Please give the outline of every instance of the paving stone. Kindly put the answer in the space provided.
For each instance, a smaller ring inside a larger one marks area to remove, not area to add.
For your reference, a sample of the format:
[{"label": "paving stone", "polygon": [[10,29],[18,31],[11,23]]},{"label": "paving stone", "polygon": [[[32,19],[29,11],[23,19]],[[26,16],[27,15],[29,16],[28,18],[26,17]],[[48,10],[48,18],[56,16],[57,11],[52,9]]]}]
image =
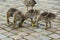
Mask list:
[{"label": "paving stone", "polygon": [[31,33],[30,35],[37,37],[38,37],[42,34],[35,32]]},{"label": "paving stone", "polygon": [[2,28],[6,28],[8,26],[1,24],[0,28],[1,27]]},{"label": "paving stone", "polygon": [[0,35],[0,39],[4,38],[8,37],[1,34]]},{"label": "paving stone", "polygon": [[10,32],[16,35],[18,35],[19,31],[17,30],[14,30],[10,31]]},{"label": "paving stone", "polygon": [[47,30],[54,32],[58,29],[53,28],[51,28]]},{"label": "paving stone", "polygon": [[16,39],[19,40],[25,40],[27,39],[23,39],[19,38],[21,39]]},{"label": "paving stone", "polygon": [[40,34],[48,35],[52,33],[53,32],[47,31],[43,31],[39,33],[42,33]]},{"label": "paving stone", "polygon": [[32,26],[28,27],[28,29],[33,30],[38,28],[35,27],[30,27]]},{"label": "paving stone", "polygon": [[60,31],[56,31],[55,33],[60,34]]},{"label": "paving stone", "polygon": [[23,38],[18,35],[14,35],[14,36],[9,37],[14,39],[15,40]]},{"label": "paving stone", "polygon": [[53,40],[60,40],[60,39],[50,39]]},{"label": "paving stone", "polygon": [[24,36],[24,39],[29,40],[41,40],[39,39],[38,39],[32,36]]},{"label": "paving stone", "polygon": [[0,39],[3,40],[14,40],[11,38],[2,38],[4,39]]},{"label": "paving stone", "polygon": [[[2,26],[2,21],[1,23],[0,21],[0,26]],[[1,18],[0,20],[1,21]]]},{"label": "paving stone", "polygon": [[40,29],[35,29],[34,31],[38,32],[42,34],[47,35],[51,34],[52,32],[46,30]]},{"label": "paving stone", "polygon": [[52,28],[58,28],[58,26],[56,26],[57,24],[53,25],[52,24]]},{"label": "paving stone", "polygon": [[0,21],[4,24],[6,24],[6,21]]},{"label": "paving stone", "polygon": [[18,35],[22,36],[23,34],[23,36],[28,35],[27,33],[23,32],[19,32]]},{"label": "paving stone", "polygon": [[37,38],[40,38],[42,40],[50,40],[51,38],[47,36],[41,35]]},{"label": "paving stone", "polygon": [[8,32],[2,29],[0,30],[0,34],[3,33]]},{"label": "paving stone", "polygon": [[24,28],[19,28],[18,31],[23,32],[28,30],[30,29]]},{"label": "paving stone", "polygon": [[60,35],[56,34],[52,34],[48,36],[51,36],[49,37],[56,39],[60,38]]},{"label": "paving stone", "polygon": [[60,31],[60,27],[56,28],[58,30],[56,31]]},{"label": "paving stone", "polygon": [[31,30],[27,30],[23,32],[30,34],[29,33],[35,32]]},{"label": "paving stone", "polygon": [[0,30],[2,29],[1,27]]},{"label": "paving stone", "polygon": [[[1,17],[5,17],[4,18],[0,20],[5,21],[7,20],[5,14],[3,14],[5,15]],[[6,23],[7,23],[7,22],[6,21]]]},{"label": "paving stone", "polygon": [[42,32],[42,29],[34,29],[34,31],[38,32]]},{"label": "paving stone", "polygon": [[10,36],[8,37],[15,35],[13,33],[7,32],[2,35]]},{"label": "paving stone", "polygon": [[12,28],[10,27],[5,27],[7,28],[3,28],[8,32],[12,31]]}]

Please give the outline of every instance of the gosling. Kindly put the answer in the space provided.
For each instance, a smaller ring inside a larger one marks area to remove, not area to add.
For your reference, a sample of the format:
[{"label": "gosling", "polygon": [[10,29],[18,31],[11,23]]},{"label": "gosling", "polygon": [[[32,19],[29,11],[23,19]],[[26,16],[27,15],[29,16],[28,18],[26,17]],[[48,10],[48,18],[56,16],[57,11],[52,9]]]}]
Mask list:
[{"label": "gosling", "polygon": [[[56,15],[54,13],[48,12],[44,12],[39,15],[37,17],[36,22],[38,26],[38,21],[43,20],[45,20],[46,24],[46,29],[45,27],[46,31],[48,29],[48,25],[51,29],[51,21],[56,18]],[[49,26],[48,24],[49,22]]]},{"label": "gosling", "polygon": [[25,0],[23,1],[27,8],[28,11],[28,7],[34,8],[32,7],[36,6],[34,5],[37,4],[35,0]]},{"label": "gosling", "polygon": [[9,26],[10,23],[9,18],[14,16],[12,15],[15,14],[16,11],[19,11],[15,8],[10,8],[7,12],[6,16],[7,14],[7,22]]},{"label": "gosling", "polygon": [[10,27],[10,23],[9,18],[12,17],[14,18],[13,24],[12,22],[14,28],[18,28],[16,26],[16,22],[18,21],[22,21],[20,22],[19,23],[19,27],[22,27],[22,23],[24,22],[25,18],[24,13],[23,15],[22,11],[20,11],[14,8],[10,8],[7,12],[7,22]]},{"label": "gosling", "polygon": [[33,28],[35,26],[34,19],[36,19],[40,12],[40,11],[35,9],[31,9],[26,12],[26,17],[31,19],[31,24]]}]

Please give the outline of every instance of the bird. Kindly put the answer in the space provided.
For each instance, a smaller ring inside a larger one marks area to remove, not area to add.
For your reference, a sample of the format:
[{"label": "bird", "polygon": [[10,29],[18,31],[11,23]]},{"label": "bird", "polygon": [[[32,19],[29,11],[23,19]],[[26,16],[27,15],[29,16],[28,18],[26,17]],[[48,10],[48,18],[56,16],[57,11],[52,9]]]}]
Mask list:
[{"label": "bird", "polygon": [[13,24],[14,24],[14,28],[18,28],[16,27],[15,26],[17,21],[19,21],[18,26],[19,27],[24,27],[22,25],[25,20],[25,17],[23,13],[21,12],[23,11],[16,11],[14,15],[13,14],[14,19]]},{"label": "bird", "polygon": [[[16,26],[16,22],[19,21],[22,21],[20,22],[19,22],[18,27],[23,27],[22,26],[23,23],[25,19],[24,13],[23,15],[22,11],[19,10],[15,8],[10,8],[7,12],[7,20],[8,26],[12,25],[13,24],[13,27],[14,29],[17,28]],[[9,18],[12,17],[14,18],[13,23],[12,23],[10,24]]]},{"label": "bird", "polygon": [[[48,26],[51,28],[51,21],[56,18],[56,14],[55,14],[51,12],[45,12],[41,13],[40,15],[38,15],[36,20],[36,24],[38,24],[38,21],[45,20],[46,25],[46,29],[45,27],[46,31],[48,28]],[[48,24],[49,24],[49,25],[48,25]]]},{"label": "bird", "polygon": [[6,14],[7,18],[7,22],[9,26],[10,23],[9,18],[14,16],[12,15],[17,11],[19,10],[15,8],[10,8],[7,12]]},{"label": "bird", "polygon": [[35,26],[34,19],[38,18],[37,17],[38,14],[39,16],[40,10],[35,9],[31,9],[27,11],[26,14],[27,19],[30,18],[31,20],[31,26],[34,27]]},{"label": "bird", "polygon": [[35,0],[23,0],[23,2],[27,8],[28,11],[28,7],[34,8],[32,7],[36,6],[34,5],[37,4]]}]

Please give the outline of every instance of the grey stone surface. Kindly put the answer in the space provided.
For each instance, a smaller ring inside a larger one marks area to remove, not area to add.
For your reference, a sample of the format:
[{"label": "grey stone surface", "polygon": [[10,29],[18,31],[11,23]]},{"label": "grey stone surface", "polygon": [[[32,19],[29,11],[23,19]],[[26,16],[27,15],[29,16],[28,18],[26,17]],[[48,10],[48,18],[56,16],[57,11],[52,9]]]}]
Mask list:
[{"label": "grey stone surface", "polygon": [[0,40],[1,38],[5,38],[8,37],[1,34],[0,35]]},{"label": "grey stone surface", "polygon": [[[6,19],[7,21],[6,17],[6,13],[8,10],[9,9],[12,7],[17,8],[19,10],[23,11],[24,14],[27,10],[25,9],[27,9],[23,2],[23,0],[0,0],[0,40],[14,40],[12,39],[17,40],[60,40],[60,0],[36,0],[37,4],[38,5],[35,5],[34,9],[38,9],[42,11],[43,10],[56,13],[56,15],[58,15],[57,19],[53,20],[55,22],[52,22],[52,28],[50,28],[47,30],[45,30],[45,23],[44,21],[39,22],[39,23],[44,25],[44,26],[40,25],[39,24],[40,28],[32,27],[31,28],[31,24],[30,19],[26,20],[23,24],[24,27],[15,29],[11,28],[13,27],[8,27],[7,24]],[[10,21],[13,22],[13,18],[10,18]]]},{"label": "grey stone surface", "polygon": [[42,40],[49,40],[52,39],[47,36],[40,35],[39,39],[40,38]]},{"label": "grey stone surface", "polygon": [[60,35],[56,34],[52,34],[48,36],[51,36],[49,37],[56,39],[60,38]]},{"label": "grey stone surface", "polygon": [[10,38],[2,38],[4,39],[0,39],[3,40],[14,40]]}]

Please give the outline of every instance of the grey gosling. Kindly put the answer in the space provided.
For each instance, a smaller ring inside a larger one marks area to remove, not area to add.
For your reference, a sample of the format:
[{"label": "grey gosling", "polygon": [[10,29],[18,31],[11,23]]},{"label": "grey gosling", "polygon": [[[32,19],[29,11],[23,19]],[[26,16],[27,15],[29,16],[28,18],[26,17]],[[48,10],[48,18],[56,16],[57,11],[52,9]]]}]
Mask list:
[{"label": "grey gosling", "polygon": [[16,28],[16,21],[22,21],[20,22],[19,23],[19,27],[22,27],[22,24],[25,19],[25,18],[21,11],[18,10],[14,8],[10,8],[7,12],[7,20],[8,26],[10,22],[9,19],[10,17],[14,17],[14,20],[12,24],[13,24],[14,28]]},{"label": "grey gosling", "polygon": [[35,9],[31,9],[26,12],[26,17],[31,19],[31,23],[32,27],[36,26],[34,24],[34,19],[36,19],[40,12],[40,11]]},{"label": "grey gosling", "polygon": [[18,12],[18,10],[14,8],[10,8],[7,12],[7,20],[8,26],[10,22],[9,19],[11,17],[13,17],[13,13],[14,15],[17,10]]},{"label": "grey gosling", "polygon": [[32,7],[36,6],[34,5],[37,4],[35,0],[25,0],[23,1],[27,8],[28,11],[28,7],[34,8]]},{"label": "grey gosling", "polygon": [[46,24],[46,28],[45,28],[47,31],[48,27],[48,22],[49,24],[51,29],[51,22],[54,18],[55,20],[56,15],[54,13],[48,12],[44,12],[39,15],[37,17],[36,22],[38,26],[38,21],[43,20],[45,20]]}]

